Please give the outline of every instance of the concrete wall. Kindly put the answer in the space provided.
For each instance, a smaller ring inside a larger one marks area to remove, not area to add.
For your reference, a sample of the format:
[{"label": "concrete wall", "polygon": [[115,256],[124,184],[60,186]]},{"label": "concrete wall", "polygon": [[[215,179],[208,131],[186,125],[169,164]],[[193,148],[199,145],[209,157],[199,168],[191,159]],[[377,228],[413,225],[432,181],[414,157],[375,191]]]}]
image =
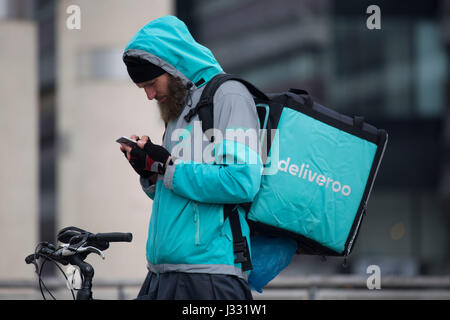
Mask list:
[{"label": "concrete wall", "polygon": [[[113,243],[106,252],[106,262],[97,256],[87,259],[94,264],[97,279],[121,278],[144,279],[146,271],[145,247],[152,202],[143,192],[139,185],[138,178],[119,149],[119,145],[114,141],[120,136],[133,134],[148,135],[155,141],[161,141],[164,127],[155,102],[148,101],[143,90],[136,87],[127,76],[125,67],[121,59],[123,50],[131,37],[150,20],[172,12],[172,1],[110,0],[59,1],[57,29],[58,83],[57,95],[59,144],[58,167],[58,199],[57,222],[58,228],[73,225],[95,232],[133,232],[134,238],[131,244]],[[65,11],[71,5],[79,5],[81,16],[81,29],[68,29],[65,22],[72,16]]]},{"label": "concrete wall", "polygon": [[33,252],[37,243],[38,217],[38,149],[37,60],[37,38],[35,25],[28,22],[9,20],[0,20],[0,68],[1,72],[0,81],[0,141],[1,150],[0,171],[0,251],[3,255],[0,259],[0,279],[25,279],[34,277],[33,268],[24,263],[25,256]]}]

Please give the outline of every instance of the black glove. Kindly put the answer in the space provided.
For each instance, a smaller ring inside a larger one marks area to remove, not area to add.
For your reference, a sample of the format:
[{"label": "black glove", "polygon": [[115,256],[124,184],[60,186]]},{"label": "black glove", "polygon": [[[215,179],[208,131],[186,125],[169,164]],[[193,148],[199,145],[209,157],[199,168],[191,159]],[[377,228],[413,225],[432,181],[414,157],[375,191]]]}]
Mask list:
[{"label": "black glove", "polygon": [[133,168],[140,176],[144,178],[148,178],[156,172],[152,170],[152,166],[155,161],[150,158],[143,150],[136,146],[131,149],[130,154],[130,159],[128,160],[126,151],[122,151]]},{"label": "black glove", "polygon": [[148,140],[144,146],[143,150],[144,150],[147,155],[151,160],[159,162],[163,164],[163,166],[165,165],[167,161],[170,156],[170,154],[167,149],[159,145],[153,144],[150,139],[149,137]]}]

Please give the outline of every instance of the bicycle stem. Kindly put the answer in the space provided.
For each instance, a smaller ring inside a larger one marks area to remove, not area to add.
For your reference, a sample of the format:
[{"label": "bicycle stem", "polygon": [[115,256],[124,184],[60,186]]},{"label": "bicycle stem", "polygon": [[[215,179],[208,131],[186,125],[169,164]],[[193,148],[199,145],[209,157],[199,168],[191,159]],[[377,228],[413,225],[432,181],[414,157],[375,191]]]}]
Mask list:
[{"label": "bicycle stem", "polygon": [[82,275],[82,280],[83,278],[81,289],[78,290],[76,300],[92,300],[92,280],[94,275],[94,271],[93,267],[89,264],[83,261],[80,256],[76,255],[70,257],[70,263],[79,267]]}]

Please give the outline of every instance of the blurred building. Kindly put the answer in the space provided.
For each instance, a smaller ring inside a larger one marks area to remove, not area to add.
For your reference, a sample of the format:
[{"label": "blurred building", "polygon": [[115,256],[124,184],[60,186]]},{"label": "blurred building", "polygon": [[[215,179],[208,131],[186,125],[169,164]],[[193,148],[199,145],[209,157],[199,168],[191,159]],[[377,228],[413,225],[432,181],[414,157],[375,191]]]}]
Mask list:
[{"label": "blurred building", "polygon": [[38,136],[38,93],[37,76],[38,72],[36,24],[32,20],[27,5],[25,1],[10,1],[0,0],[0,68],[1,72],[0,83],[0,123],[1,147],[2,153],[0,171],[0,250],[2,254],[0,261],[0,279],[20,279],[33,277],[33,272],[24,262],[25,256],[33,251],[38,239]]},{"label": "blurred building", "polygon": [[[347,115],[363,115],[370,124],[386,129],[389,134],[389,143],[374,188],[356,245],[348,261],[349,267],[341,268],[342,259],[330,259],[325,264],[317,257],[297,256],[289,271],[300,273],[321,272],[352,272],[365,274],[368,265],[377,264],[381,266],[382,272],[407,275],[449,272],[445,267],[449,260],[448,223],[450,186],[448,146],[449,120],[443,121],[446,108],[450,105],[448,94],[448,70],[449,56],[445,49],[448,45],[450,28],[448,23],[444,26],[443,21],[448,18],[448,1],[397,1],[269,0],[217,1],[179,0],[177,13],[189,26],[199,41],[211,49],[226,72],[239,74],[270,93],[294,87],[306,89],[319,102]],[[366,23],[370,15],[365,12],[371,4],[377,4],[381,10],[381,30],[368,30]],[[442,192],[447,200],[447,211],[442,210]],[[446,158],[442,145],[444,131],[446,135]],[[447,16],[441,10],[447,2]]]},{"label": "blurred building", "polygon": [[[57,163],[56,158],[57,153],[56,136],[56,116],[57,112],[56,101],[56,90],[57,86],[56,73],[56,40],[55,36],[56,32],[55,24],[56,8],[55,1],[29,1],[32,8],[33,17],[38,29],[38,48],[39,74],[38,78],[39,90],[39,189],[39,223],[38,232],[40,241],[55,242],[56,206],[57,201],[56,178]],[[50,274],[54,268],[53,264],[43,271]]]},{"label": "blurred building", "polygon": [[[171,1],[156,0],[150,1],[96,0],[62,0],[56,2],[56,25],[57,89],[56,109],[57,147],[57,208],[56,223],[57,229],[72,225],[94,232],[133,232],[133,244],[113,244],[106,253],[107,261],[103,264],[98,257],[90,257],[97,260],[95,266],[97,278],[144,278],[147,272],[146,268],[145,247],[152,202],[141,189],[139,179],[119,149],[119,144],[114,141],[122,135],[129,136],[134,133],[140,136],[146,134],[156,141],[161,141],[164,128],[155,102],[148,101],[144,92],[136,87],[129,78],[122,60],[123,51],[131,37],[149,21],[172,12]],[[75,20],[77,12],[81,15],[79,30]]]},{"label": "blurred building", "polygon": [[[445,88],[445,109],[442,122],[443,126],[441,142],[442,140],[442,162],[440,191],[442,208],[447,226],[450,230],[450,76],[448,76],[443,84]],[[445,47],[447,57],[450,58],[450,1],[447,0],[442,2],[440,13],[442,37]],[[447,239],[447,261],[448,269],[450,269],[450,236]],[[449,70],[448,64],[446,69]]]},{"label": "blurred building", "polygon": [[[0,0],[0,38],[3,44],[0,51],[2,77],[0,89],[1,103],[0,115],[1,131],[8,140],[3,139],[3,149],[15,155],[2,159],[1,180],[1,248],[8,247],[5,259],[1,259],[0,279],[33,278],[33,268],[24,264],[24,257],[33,251],[38,241],[55,241],[57,231],[63,227],[73,225],[94,232],[122,231],[134,233],[133,244],[113,244],[106,254],[106,263],[97,257],[90,258],[95,264],[96,278],[122,278],[143,279],[146,273],[145,246],[152,202],[141,190],[137,177],[120,151],[116,139],[122,135],[147,134],[157,141],[162,139],[163,129],[155,103],[147,101],[145,94],[131,82],[122,61],[122,53],[129,40],[140,28],[153,19],[173,12],[172,1],[108,0],[87,1],[23,0]],[[74,16],[73,5],[78,10],[80,21],[79,28],[72,28]],[[43,272],[52,273],[51,266]]]}]

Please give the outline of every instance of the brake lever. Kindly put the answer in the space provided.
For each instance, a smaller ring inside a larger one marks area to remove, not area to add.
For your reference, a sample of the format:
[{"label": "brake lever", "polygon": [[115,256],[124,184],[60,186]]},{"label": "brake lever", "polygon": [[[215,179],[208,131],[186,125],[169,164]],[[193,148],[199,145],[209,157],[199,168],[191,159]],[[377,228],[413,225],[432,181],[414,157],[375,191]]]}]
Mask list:
[{"label": "brake lever", "polygon": [[96,248],[92,246],[88,246],[86,247],[81,248],[76,252],[88,252],[95,253],[101,256],[104,261],[105,257],[105,256],[103,252],[97,248]]},{"label": "brake lever", "polygon": [[71,256],[77,253],[78,249],[76,248],[71,247],[69,244],[64,244],[62,245],[61,246],[61,255],[65,257],[70,256]]}]

